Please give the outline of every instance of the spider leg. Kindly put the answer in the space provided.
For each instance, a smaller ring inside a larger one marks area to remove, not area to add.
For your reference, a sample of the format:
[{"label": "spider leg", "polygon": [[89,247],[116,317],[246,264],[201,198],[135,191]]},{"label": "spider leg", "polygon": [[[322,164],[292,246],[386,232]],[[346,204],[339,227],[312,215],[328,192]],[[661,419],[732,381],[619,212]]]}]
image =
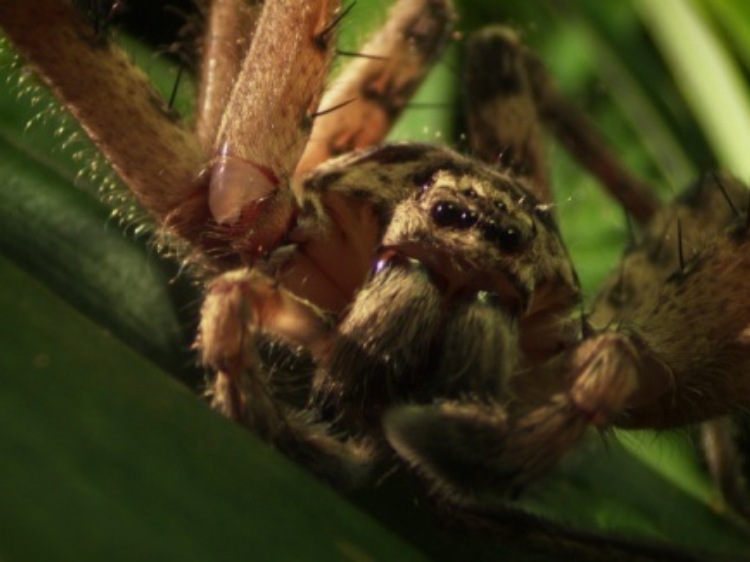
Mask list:
[{"label": "spider leg", "polygon": [[[640,222],[647,222],[660,207],[650,187],[622,166],[602,137],[577,108],[559,93],[542,62],[522,44],[514,32],[504,27],[490,27],[476,34],[468,44],[467,61],[468,108],[470,141],[476,155],[489,163],[513,170],[515,174],[529,179],[533,192],[543,201],[548,202],[552,200],[547,171],[544,166],[543,145],[538,121],[542,122],[552,131],[571,154],[602,183],[612,196],[619,200],[633,217]],[[494,73],[486,73],[487,67],[496,69]]]},{"label": "spider leg", "polygon": [[311,135],[303,156],[294,174],[302,176],[333,156],[381,143],[400,114],[445,46],[454,18],[450,0],[401,0],[392,7],[384,26],[360,49],[360,53],[344,68],[335,85],[326,92],[320,105],[321,111],[316,117]]},{"label": "spider leg", "polygon": [[206,153],[210,153],[214,147],[220,122],[235,80],[240,71],[242,62],[249,47],[260,16],[261,4],[259,0],[214,0],[211,5],[203,41],[203,52],[196,114],[196,132]]},{"label": "spider leg", "polygon": [[[637,394],[641,363],[636,346],[627,338],[617,334],[604,334],[592,338],[546,367],[551,372],[532,372],[517,376],[523,381],[510,381],[512,399],[507,395],[494,400],[478,400],[471,397],[439,402],[431,405],[403,406],[394,408],[386,414],[384,421],[386,437],[398,453],[433,482],[437,489],[460,502],[494,501],[516,493],[526,484],[551,468],[581,437],[588,428],[606,426]],[[523,399],[515,400],[524,392],[536,393],[537,377],[571,384],[536,403]]]},{"label": "spider leg", "polygon": [[[629,416],[617,423],[634,427],[669,427],[699,422],[750,405],[750,346],[746,281],[750,266],[750,239],[747,222],[748,194],[746,186],[727,176],[711,175],[695,185],[653,219],[641,240],[625,256],[618,270],[606,283],[593,304],[590,320],[596,330],[614,329],[630,334],[646,343],[652,355],[668,366],[674,379],[672,390],[664,395],[654,394],[650,404],[629,412]],[[698,327],[700,337],[685,327]]]},{"label": "spider leg", "polygon": [[[85,129],[144,207],[161,223],[193,194],[195,179],[203,167],[204,154],[189,128],[177,120],[143,73],[132,65],[123,51],[107,41],[100,31],[70,2],[62,0],[42,0],[35,2],[10,0],[0,3],[0,24],[13,43],[34,67]],[[174,225],[177,234],[191,239],[191,234],[183,222]]]},{"label": "spider leg", "polygon": [[327,72],[334,43],[333,34],[339,2],[332,0],[288,0],[280,2],[266,3],[255,30],[252,43],[243,60],[225,107],[213,149],[215,154],[208,181],[208,203],[213,219],[218,225],[217,236],[226,239],[234,251],[250,257],[266,254],[280,242],[293,222],[297,207],[291,187],[291,176],[307,141]]},{"label": "spider leg", "polygon": [[736,437],[737,429],[731,418],[725,417],[700,424],[700,439],[707,467],[709,472],[721,491],[722,495],[733,508],[747,519],[750,519],[750,496],[748,496],[747,483],[742,472],[742,455],[736,443]]},{"label": "spider leg", "polygon": [[564,97],[554,85],[543,62],[527,49],[525,55],[533,87],[537,109],[542,120],[571,155],[600,182],[603,187],[622,205],[635,220],[642,224],[650,220],[661,207],[661,203],[654,195],[654,191],[651,186],[639,178],[620,162],[614,151],[581,110]]},{"label": "spider leg", "polygon": [[[522,46],[515,33],[505,27],[493,27],[475,33],[468,42],[466,57],[467,108],[470,144],[474,154],[479,158],[502,169],[511,170],[515,176],[526,178],[532,191],[542,201],[551,203],[552,197],[545,160],[542,133]],[[492,68],[493,72],[487,72],[487,68]]]},{"label": "spider leg", "polygon": [[338,485],[353,486],[365,479],[369,468],[371,451],[365,443],[353,440],[343,441],[332,437],[326,424],[318,423],[310,412],[292,404],[282,404],[275,389],[286,381],[274,379],[287,375],[270,372],[258,355],[259,336],[266,335],[320,355],[332,336],[332,328],[327,318],[310,304],[294,296],[268,277],[255,270],[237,270],[219,276],[210,285],[203,307],[200,333],[197,345],[201,352],[203,363],[217,374],[210,392],[213,408],[241,424],[294,459],[306,465],[318,475]]},{"label": "spider leg", "polygon": [[[71,3],[60,0],[43,0],[34,3],[12,0],[0,5],[0,24],[21,53],[32,63],[88,133],[135,196],[165,230],[196,246],[196,254],[204,254],[223,264],[246,263],[273,250],[287,232],[298,210],[290,184],[292,173],[306,144],[334,46],[333,30],[339,3],[335,0],[286,0],[266,3],[256,25],[254,12],[240,3],[221,2],[214,7],[211,28],[212,38],[207,41],[198,129],[200,137],[179,121],[142,72]],[[249,33],[254,28],[252,45],[234,43],[229,62],[216,68],[216,58],[233,41],[242,41],[235,33]],[[246,50],[242,63],[233,60]],[[224,101],[220,120],[217,108]],[[225,23],[235,16],[234,27]]]},{"label": "spider leg", "polygon": [[[597,329],[616,326],[619,330],[636,335],[649,345],[650,352],[669,366],[675,383],[669,393],[653,394],[651,403],[631,410],[617,421],[627,427],[669,427],[697,422],[747,409],[750,404],[750,347],[746,280],[750,269],[750,244],[748,236],[748,192],[746,187],[731,177],[714,174],[704,178],[653,219],[642,239],[626,253],[618,270],[606,283],[594,303],[590,320]],[[737,450],[726,420],[707,422],[701,430],[708,468],[729,504],[745,515],[750,514],[749,502],[739,469]]]}]

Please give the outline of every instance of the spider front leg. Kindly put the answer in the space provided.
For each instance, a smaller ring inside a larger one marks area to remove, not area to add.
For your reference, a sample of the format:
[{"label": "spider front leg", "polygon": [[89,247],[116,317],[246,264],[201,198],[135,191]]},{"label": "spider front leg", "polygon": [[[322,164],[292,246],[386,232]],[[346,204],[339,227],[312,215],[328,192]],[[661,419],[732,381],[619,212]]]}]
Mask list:
[{"label": "spider front leg", "polygon": [[295,387],[296,394],[306,395],[309,390],[309,377],[286,373],[283,369],[271,370],[259,356],[260,339],[266,339],[310,353],[318,359],[330,345],[334,330],[330,318],[309,303],[298,298],[282,288],[270,278],[255,270],[238,270],[221,275],[211,283],[202,310],[201,327],[197,343],[204,365],[217,374],[209,391],[215,409],[246,427],[293,458],[306,465],[318,475],[340,486],[354,486],[365,480],[371,461],[371,450],[363,441],[340,440],[330,436],[327,424],[321,423],[301,405],[285,401],[285,389]]},{"label": "spider front leg", "polygon": [[[297,211],[291,184],[292,173],[305,147],[328,69],[334,38],[332,32],[339,3],[332,0],[316,2],[273,2],[266,5],[257,24],[253,38],[235,77],[213,141],[214,159],[211,166],[207,198],[218,236],[227,238],[231,247],[238,253],[251,256],[261,256],[274,249],[289,229]],[[220,103],[227,95],[223,94],[213,98],[206,96],[202,115],[212,115],[215,103]],[[248,30],[250,22],[233,30],[237,33]],[[211,20],[212,25],[220,25],[224,20],[217,18]],[[216,12],[224,7],[217,3]]]},{"label": "spider front leg", "polygon": [[[242,14],[233,30],[226,30],[226,17],[209,18],[217,44],[245,40],[232,34],[255,32],[241,64],[228,62],[217,75],[209,70],[216,62],[216,51],[208,41],[197,136],[181,122],[144,76],[112,42],[71,3],[63,0],[44,0],[34,3],[12,0],[0,5],[0,23],[14,44],[80,122],[136,198],[159,224],[162,231],[188,242],[194,249],[192,256],[207,265],[244,263],[268,252],[284,237],[297,210],[290,184],[292,173],[303,151],[330,62],[338,2],[289,0],[268,3],[257,22],[243,2],[217,2],[215,12],[220,15],[228,10]],[[246,48],[243,43],[232,54],[238,58]]]},{"label": "spider front leg", "polygon": [[388,439],[401,456],[431,480],[439,491],[452,497],[459,503],[490,503],[518,493],[524,486],[549,470],[592,427],[605,427],[619,415],[627,404],[636,399],[643,370],[638,350],[627,338],[614,334],[604,334],[587,340],[573,350],[534,371],[525,372],[507,380],[505,393],[483,400],[468,398],[447,401],[427,406],[407,406],[393,409],[386,417],[385,424]]}]

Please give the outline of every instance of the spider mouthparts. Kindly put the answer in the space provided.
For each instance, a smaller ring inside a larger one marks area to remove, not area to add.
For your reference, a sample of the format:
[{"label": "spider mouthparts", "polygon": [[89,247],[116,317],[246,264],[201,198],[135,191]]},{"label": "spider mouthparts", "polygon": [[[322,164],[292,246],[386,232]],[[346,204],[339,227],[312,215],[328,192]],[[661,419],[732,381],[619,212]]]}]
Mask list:
[{"label": "spider mouthparts", "polygon": [[278,187],[278,180],[271,171],[263,167],[230,155],[222,155],[216,161],[211,172],[208,199],[210,211],[217,224],[229,224],[238,220],[244,207],[249,204],[257,202],[271,195]]}]

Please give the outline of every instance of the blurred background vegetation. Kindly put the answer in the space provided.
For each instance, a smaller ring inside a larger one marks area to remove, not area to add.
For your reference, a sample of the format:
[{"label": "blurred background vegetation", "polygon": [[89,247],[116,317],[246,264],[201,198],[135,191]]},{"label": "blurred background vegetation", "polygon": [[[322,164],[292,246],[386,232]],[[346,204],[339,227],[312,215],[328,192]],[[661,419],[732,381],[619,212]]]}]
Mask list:
[{"label": "blurred background vegetation", "polygon": [[[122,224],[98,192],[110,173],[72,124],[63,119],[4,46],[0,68],[11,75],[0,89],[0,286],[0,559],[100,559],[167,558],[231,560],[255,556],[264,559],[495,559],[630,559],[676,559],[708,550],[732,560],[750,549],[749,529],[724,504],[703,474],[688,430],[672,436],[640,434],[588,440],[552,474],[497,514],[486,533],[465,533],[460,522],[436,513],[428,498],[403,474],[342,500],[246,434],[211,413],[189,388],[199,388],[203,378],[189,350],[201,295],[176,265],[159,257],[126,208]],[[741,0],[535,1],[458,1],[460,34],[395,131],[394,138],[463,145],[461,114],[461,37],[489,23],[511,24],[546,62],[564,92],[595,121],[623,159],[667,200],[706,170],[723,169],[747,179],[750,124],[747,88],[750,59],[750,6]],[[615,263],[628,238],[623,212],[552,142],[549,156],[563,231],[589,296]],[[190,3],[128,0],[118,20],[131,38],[123,39],[136,60],[169,96],[185,44],[184,25],[197,20]],[[342,26],[341,47],[351,51],[384,16],[389,2],[359,0]],[[176,108],[190,114],[190,78],[181,81]]]}]

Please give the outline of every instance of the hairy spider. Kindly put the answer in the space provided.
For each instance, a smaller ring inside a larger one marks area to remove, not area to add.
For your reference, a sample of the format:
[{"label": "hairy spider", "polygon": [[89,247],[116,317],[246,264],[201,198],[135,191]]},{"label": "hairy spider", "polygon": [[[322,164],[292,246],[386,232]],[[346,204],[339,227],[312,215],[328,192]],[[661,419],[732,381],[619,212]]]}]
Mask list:
[{"label": "hairy spider", "polygon": [[[327,92],[323,93],[336,27],[344,13],[336,1],[286,0],[264,4],[226,0],[213,2],[205,39],[195,131],[178,121],[100,29],[67,2],[7,0],[0,5],[0,25],[81,122],[167,238],[208,281],[197,345],[204,365],[216,374],[210,392],[213,405],[325,478],[340,484],[357,484],[393,452],[427,478],[441,492],[461,503],[510,495],[547,470],[591,427],[672,427],[707,420],[749,405],[747,323],[741,285],[746,269],[748,199],[745,187],[727,176],[710,175],[669,207],[661,208],[640,182],[627,173],[552,85],[541,63],[505,28],[491,28],[474,36],[468,44],[468,121],[473,159],[440,146],[380,143],[448,39],[453,15],[448,0],[400,1],[385,24]],[[541,125],[549,126],[645,228],[587,314],[581,313],[579,284],[558,231],[542,150]],[[275,368],[260,356],[270,342],[309,354],[316,368],[306,379]],[[679,337],[685,324],[701,325],[701,337]],[[722,292],[710,290],[720,277]]]}]

